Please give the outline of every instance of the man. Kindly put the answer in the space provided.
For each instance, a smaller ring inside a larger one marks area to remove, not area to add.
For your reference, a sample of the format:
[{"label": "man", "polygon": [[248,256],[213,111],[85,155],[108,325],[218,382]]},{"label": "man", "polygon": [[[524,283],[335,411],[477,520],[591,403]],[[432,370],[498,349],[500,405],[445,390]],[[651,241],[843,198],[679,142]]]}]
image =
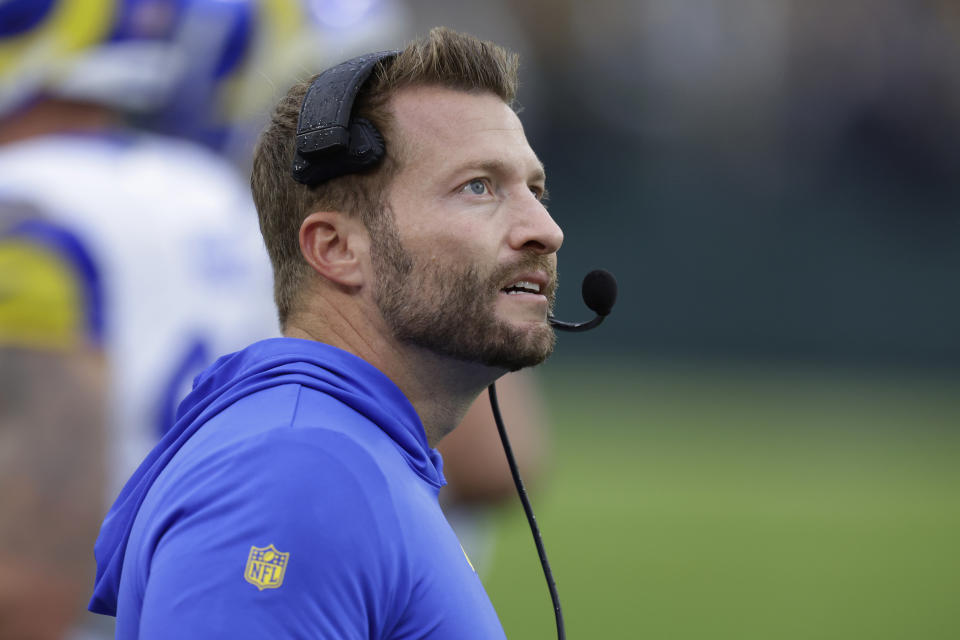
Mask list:
[{"label": "man", "polygon": [[380,63],[358,98],[353,116],[368,118],[384,137],[387,155],[376,167],[307,186],[295,183],[290,174],[298,116],[309,84],[297,84],[280,103],[256,150],[252,186],[275,277],[275,292],[284,338],[263,341],[221,359],[201,375],[179,410],[177,423],[131,479],[106,519],[97,544],[98,578],[90,610],[117,615],[117,637],[497,638],[504,634],[483,587],[439,508],[436,495],[444,482],[441,459],[433,447],[457,424],[482,389],[505,373],[543,362],[555,344],[547,318],[556,282],[556,253],[564,236],[541,203],[546,177],[510,105],[516,88],[516,58],[498,47],[442,28]]}]

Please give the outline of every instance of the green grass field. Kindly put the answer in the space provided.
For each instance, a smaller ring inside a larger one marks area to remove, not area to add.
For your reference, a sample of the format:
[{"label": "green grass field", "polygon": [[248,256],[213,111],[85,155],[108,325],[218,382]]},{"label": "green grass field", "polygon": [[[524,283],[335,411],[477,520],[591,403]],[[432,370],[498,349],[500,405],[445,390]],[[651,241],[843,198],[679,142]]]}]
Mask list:
[{"label": "green grass field", "polygon": [[[543,378],[555,426],[551,471],[532,498],[557,581],[569,638],[746,639],[960,639],[960,379],[943,377],[806,370],[655,367],[641,369],[595,364],[581,369],[577,384],[568,369],[544,367]],[[522,640],[555,638],[552,607],[520,503],[499,514],[499,539],[485,582],[509,637]]]}]

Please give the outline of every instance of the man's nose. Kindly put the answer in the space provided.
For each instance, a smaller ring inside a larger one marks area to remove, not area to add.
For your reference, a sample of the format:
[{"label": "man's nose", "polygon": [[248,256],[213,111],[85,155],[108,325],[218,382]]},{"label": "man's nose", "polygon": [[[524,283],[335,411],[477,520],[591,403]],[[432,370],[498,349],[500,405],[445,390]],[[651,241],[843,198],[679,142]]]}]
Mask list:
[{"label": "man's nose", "polygon": [[558,251],[563,241],[563,232],[544,206],[533,194],[528,192],[530,197],[525,197],[516,210],[516,219],[510,234],[510,245],[516,250],[531,250],[539,254],[550,254]]}]

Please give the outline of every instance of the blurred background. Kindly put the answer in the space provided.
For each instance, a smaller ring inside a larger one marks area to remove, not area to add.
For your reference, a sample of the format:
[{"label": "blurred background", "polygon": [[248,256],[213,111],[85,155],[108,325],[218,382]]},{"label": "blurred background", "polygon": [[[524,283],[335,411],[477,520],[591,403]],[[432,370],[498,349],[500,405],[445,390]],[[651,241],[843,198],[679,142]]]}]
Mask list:
[{"label": "blurred background", "polygon": [[[620,300],[605,325],[586,336],[562,335],[555,356],[538,370],[552,431],[547,471],[533,485],[533,503],[552,560],[570,638],[928,638],[960,638],[960,553],[960,104],[960,4],[950,0],[601,0],[494,0],[465,4],[432,0],[310,0],[311,47],[276,61],[290,77],[263,66],[260,86],[282,92],[295,74],[302,76],[359,52],[395,47],[439,24],[490,39],[521,53],[520,117],[547,170],[551,212],[565,230],[557,317],[588,319],[578,292],[582,275],[594,268],[608,268],[619,278]],[[495,514],[496,540],[484,579],[509,638],[555,638],[549,597],[519,503],[511,501]],[[260,96],[249,122],[218,145],[242,172],[248,165],[255,132],[270,108]]]}]

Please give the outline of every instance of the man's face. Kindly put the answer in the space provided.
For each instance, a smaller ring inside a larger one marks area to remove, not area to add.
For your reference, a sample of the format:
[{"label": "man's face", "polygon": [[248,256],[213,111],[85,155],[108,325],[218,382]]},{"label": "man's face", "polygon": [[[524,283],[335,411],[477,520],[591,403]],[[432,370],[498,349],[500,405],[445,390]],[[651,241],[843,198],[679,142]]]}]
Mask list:
[{"label": "man's face", "polygon": [[393,144],[398,145],[401,167],[393,180],[388,199],[388,210],[379,225],[371,230],[373,263],[377,274],[376,301],[398,340],[459,359],[512,370],[538,364],[552,352],[555,336],[547,321],[556,286],[556,253],[564,237],[539,200],[545,190],[543,169],[526,140],[519,118],[498,97],[430,87],[401,90],[392,100],[394,127]]}]

